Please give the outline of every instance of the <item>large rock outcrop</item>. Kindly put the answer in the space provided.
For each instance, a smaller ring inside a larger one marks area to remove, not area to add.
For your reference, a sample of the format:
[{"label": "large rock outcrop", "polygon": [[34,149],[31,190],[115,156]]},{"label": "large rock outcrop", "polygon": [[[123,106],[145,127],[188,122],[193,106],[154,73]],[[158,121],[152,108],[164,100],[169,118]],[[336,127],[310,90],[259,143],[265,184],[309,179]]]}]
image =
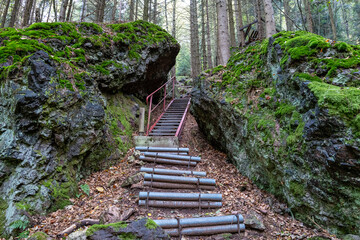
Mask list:
[{"label": "large rock outcrop", "polygon": [[225,151],[242,173],[251,178],[254,182],[287,202],[290,211],[294,213],[295,217],[311,225],[320,224],[328,229],[333,233],[341,235],[350,233],[360,235],[360,138],[360,46],[349,45],[342,42],[336,43],[316,35],[304,32],[281,32],[268,40],[254,43],[242,50],[233,54],[226,67],[219,66],[199,78],[192,93],[192,109],[201,130],[213,144]]},{"label": "large rock outcrop", "polygon": [[110,25],[102,27],[91,23],[36,23],[25,29],[16,29],[10,28],[0,29],[0,226],[0,236],[6,236],[17,231],[16,226],[25,226],[30,223],[29,214],[41,214],[61,208],[69,204],[69,197],[74,196],[78,190],[77,181],[88,174],[105,166],[118,159],[131,145],[132,133],[136,126],[136,116],[141,102],[136,96],[142,99],[149,93],[166,81],[168,72],[174,64],[179,48],[177,41],[156,25],[141,21],[131,23]]}]

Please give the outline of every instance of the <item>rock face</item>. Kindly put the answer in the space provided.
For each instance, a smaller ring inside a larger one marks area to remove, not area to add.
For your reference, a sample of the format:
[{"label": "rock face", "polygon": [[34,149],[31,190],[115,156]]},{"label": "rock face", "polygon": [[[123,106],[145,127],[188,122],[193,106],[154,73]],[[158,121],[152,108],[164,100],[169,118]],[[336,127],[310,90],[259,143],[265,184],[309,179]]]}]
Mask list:
[{"label": "rock face", "polygon": [[41,214],[61,208],[69,204],[69,198],[78,192],[77,180],[117,160],[131,145],[132,132],[136,127],[137,111],[142,102],[132,95],[142,98],[166,81],[166,74],[173,65],[180,47],[173,38],[158,26],[141,21],[131,23],[110,25],[102,28],[95,24],[85,23],[37,23],[26,29],[0,29],[0,190],[0,236],[7,236],[16,230],[14,223],[25,225],[30,221],[25,213]]},{"label": "rock face", "polygon": [[201,130],[213,144],[223,150],[244,175],[248,176],[259,186],[269,191],[287,202],[288,206],[297,218],[311,225],[315,222],[327,228],[333,233],[341,235],[350,233],[360,235],[360,151],[360,57],[360,46],[351,46],[345,43],[334,43],[319,36],[303,32],[282,32],[267,40],[253,44],[232,56],[226,67],[219,66],[199,78],[192,93],[192,109]]}]

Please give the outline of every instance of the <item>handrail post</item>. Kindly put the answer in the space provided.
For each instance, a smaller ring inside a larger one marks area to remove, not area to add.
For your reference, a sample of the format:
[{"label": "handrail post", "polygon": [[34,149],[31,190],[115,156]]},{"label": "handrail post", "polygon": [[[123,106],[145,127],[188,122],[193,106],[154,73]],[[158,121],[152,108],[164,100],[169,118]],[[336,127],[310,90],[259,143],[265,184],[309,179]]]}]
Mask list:
[{"label": "handrail post", "polygon": [[164,87],[164,100],[163,107],[163,111],[165,111],[166,103],[166,91],[167,83]]},{"label": "handrail post", "polygon": [[145,112],[145,108],[142,108],[141,106],[139,113],[140,111],[139,122],[139,132],[140,136],[143,136],[145,131],[144,128]]},{"label": "handrail post", "polygon": [[172,78],[173,81],[171,82],[173,83],[172,86],[172,90],[173,94],[172,99],[176,98],[175,97],[175,84],[176,78],[174,75]]},{"label": "handrail post", "polygon": [[149,109],[148,113],[148,117],[147,130],[146,135],[150,134],[149,133],[150,123],[151,118],[151,114],[152,108],[151,110],[152,106],[152,96],[151,94],[150,101]]}]

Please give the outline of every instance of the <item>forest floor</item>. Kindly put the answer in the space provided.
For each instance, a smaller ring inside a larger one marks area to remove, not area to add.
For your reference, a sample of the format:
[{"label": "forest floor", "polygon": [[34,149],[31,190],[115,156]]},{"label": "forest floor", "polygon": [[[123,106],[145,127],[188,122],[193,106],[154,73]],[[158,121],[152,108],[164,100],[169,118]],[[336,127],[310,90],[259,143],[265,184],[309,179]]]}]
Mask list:
[{"label": "forest floor", "polygon": [[261,190],[246,177],[242,176],[233,164],[229,163],[225,154],[214,149],[200,132],[194,117],[188,114],[180,146],[190,148],[190,155],[201,156],[202,160],[196,167],[194,171],[204,171],[208,173],[207,178],[215,178],[218,186],[214,192],[223,194],[223,208],[212,210],[176,210],[138,207],[138,192],[146,190],[141,183],[128,188],[121,188],[121,183],[127,178],[138,172],[141,167],[137,161],[128,162],[128,157],[133,153],[134,149],[130,149],[126,157],[116,165],[100,172],[95,173],[80,182],[79,186],[86,183],[90,188],[90,195],[85,194],[79,187],[81,196],[75,199],[71,199],[73,205],[68,206],[64,209],[51,213],[46,216],[39,216],[38,222],[39,224],[30,229],[31,233],[42,231],[55,238],[59,233],[67,228],[75,222],[86,218],[99,219],[100,214],[112,206],[116,206],[123,212],[131,208],[134,209],[134,213],[128,220],[134,220],[146,217],[154,219],[213,216],[241,213],[245,215],[249,214],[256,215],[265,225],[265,231],[246,229],[245,233],[229,235],[220,235],[209,237],[183,237],[183,239],[257,239],[306,239],[316,236],[320,236],[326,239],[337,239],[321,228],[313,229],[294,219],[286,212],[287,206],[276,199],[272,195]]}]

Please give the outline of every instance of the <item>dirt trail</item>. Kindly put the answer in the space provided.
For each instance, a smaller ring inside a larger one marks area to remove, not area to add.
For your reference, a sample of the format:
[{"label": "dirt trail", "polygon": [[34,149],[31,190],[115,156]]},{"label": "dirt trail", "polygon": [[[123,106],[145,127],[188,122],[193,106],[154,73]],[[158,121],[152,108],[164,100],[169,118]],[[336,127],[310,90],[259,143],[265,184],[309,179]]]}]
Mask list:
[{"label": "dirt trail", "polygon": [[[86,218],[98,219],[103,211],[114,205],[118,207],[123,211],[133,208],[136,212],[128,220],[133,220],[148,217],[155,219],[181,217],[193,217],[212,216],[239,213],[244,215],[251,214],[259,216],[265,225],[265,231],[252,230],[248,228],[241,235],[241,239],[307,239],[314,236],[321,236],[331,239],[337,239],[321,229],[312,229],[307,227],[302,223],[293,219],[287,212],[287,206],[277,200],[271,195],[257,188],[250,180],[239,173],[234,165],[226,161],[227,158],[225,154],[216,150],[206,142],[204,136],[200,133],[195,120],[192,116],[188,115],[180,144],[184,147],[190,147],[190,155],[201,156],[202,160],[194,169],[208,172],[207,178],[216,178],[217,186],[216,192],[223,194],[223,207],[219,209],[198,211],[197,209],[192,210],[148,209],[138,206],[138,192],[146,190],[141,184],[136,184],[130,188],[120,188],[121,183],[128,177],[136,173],[142,167],[135,162],[129,163],[126,157],[118,164],[100,172],[95,173],[86,179],[81,181],[79,185],[86,184],[90,187],[89,197],[84,193],[78,198],[71,200],[74,204],[45,216],[37,217],[38,224],[32,228],[30,232],[42,231],[53,237],[76,221]],[[186,237],[183,239],[239,239],[238,234],[230,235],[225,234],[209,237]],[[128,154],[133,153],[131,149]]]}]

